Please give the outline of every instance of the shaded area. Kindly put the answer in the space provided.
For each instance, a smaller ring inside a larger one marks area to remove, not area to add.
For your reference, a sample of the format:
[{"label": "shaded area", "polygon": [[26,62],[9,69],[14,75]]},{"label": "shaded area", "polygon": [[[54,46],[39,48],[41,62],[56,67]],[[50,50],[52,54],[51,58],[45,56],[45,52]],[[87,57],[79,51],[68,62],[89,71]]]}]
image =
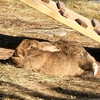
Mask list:
[{"label": "shaded area", "polygon": [[100,48],[95,48],[85,47],[85,48],[87,51],[88,52],[98,61],[100,62]]},{"label": "shaded area", "polygon": [[83,91],[84,92],[75,90],[64,89],[60,87],[56,87],[58,88],[54,88],[52,89],[63,94],[68,94],[69,95],[76,96],[78,98],[76,99],[85,98],[96,98],[94,99],[99,98],[100,98],[100,94],[97,94],[93,93],[95,94],[91,93],[86,93]]},{"label": "shaded area", "polygon": [[[44,100],[52,100],[50,99],[55,100],[67,100],[67,98],[62,98],[54,96],[50,96],[36,91],[27,89],[27,88],[22,87],[22,86],[7,82],[1,81],[0,82],[0,96],[1,100],[3,98],[8,98],[16,100],[28,100],[29,99],[34,100],[35,98],[34,97],[40,98]],[[3,89],[2,86],[5,86]],[[13,91],[10,90],[14,89],[13,90]],[[12,92],[9,92],[10,91]]]},{"label": "shaded area", "polygon": [[48,100],[70,100],[68,99],[70,96],[74,96],[78,99],[82,99],[83,97],[83,99],[92,98],[90,99],[94,98],[96,99],[100,98],[100,94],[99,93],[97,94],[89,92],[80,91],[72,89],[65,89],[61,87],[52,87],[51,90],[54,91],[55,91],[61,94],[68,96],[68,98],[66,97],[67,98],[53,96],[53,93],[52,96],[47,94],[45,94],[35,90],[28,89],[22,86],[8,82],[0,81],[0,99],[9,98],[9,100],[11,99],[18,100],[28,100],[32,99],[30,100],[35,100],[35,98],[39,99]]},{"label": "shaded area", "polygon": [[0,91],[0,100],[3,100],[4,98],[7,99],[5,98],[9,99],[20,100],[24,100],[26,99],[13,95],[4,93],[3,91]]}]

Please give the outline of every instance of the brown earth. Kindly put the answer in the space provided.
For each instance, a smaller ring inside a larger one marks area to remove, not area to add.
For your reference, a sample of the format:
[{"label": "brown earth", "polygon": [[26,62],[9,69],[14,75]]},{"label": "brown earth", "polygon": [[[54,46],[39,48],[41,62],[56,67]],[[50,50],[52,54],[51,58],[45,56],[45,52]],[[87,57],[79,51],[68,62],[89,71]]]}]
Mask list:
[{"label": "brown earth", "polygon": [[[1,0],[0,3],[0,63],[0,100],[67,100],[72,99],[83,100],[99,100],[100,98],[100,71],[98,71],[98,75],[94,78],[90,77],[64,77],[58,76],[60,77],[49,76],[42,73],[38,73],[31,71],[24,70],[16,67],[10,64],[9,63],[9,58],[13,53],[16,48],[22,40],[27,38],[30,39],[36,38],[40,39],[44,39],[52,41],[56,41],[60,39],[67,40],[76,41],[83,45],[89,53],[95,57],[98,62],[100,61],[100,44],[93,40],[60,23],[45,15],[28,6],[17,0]],[[57,35],[49,35],[54,33],[57,30],[63,30],[67,32],[66,36],[61,37]],[[81,7],[83,7],[82,2],[81,3]]]}]

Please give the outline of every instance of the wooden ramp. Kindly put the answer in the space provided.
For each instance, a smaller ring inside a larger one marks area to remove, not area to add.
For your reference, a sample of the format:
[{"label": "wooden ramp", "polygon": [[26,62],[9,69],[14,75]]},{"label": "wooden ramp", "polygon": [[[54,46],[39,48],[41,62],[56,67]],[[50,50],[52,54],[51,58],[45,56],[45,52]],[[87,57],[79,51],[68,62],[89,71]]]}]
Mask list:
[{"label": "wooden ramp", "polygon": [[98,42],[100,42],[100,36],[96,33],[95,28],[92,24],[90,20],[85,17],[80,15],[65,7],[63,3],[61,2],[57,2],[57,3],[51,0],[19,0],[21,1],[32,7],[45,14],[62,23],[70,27],[83,34]]}]

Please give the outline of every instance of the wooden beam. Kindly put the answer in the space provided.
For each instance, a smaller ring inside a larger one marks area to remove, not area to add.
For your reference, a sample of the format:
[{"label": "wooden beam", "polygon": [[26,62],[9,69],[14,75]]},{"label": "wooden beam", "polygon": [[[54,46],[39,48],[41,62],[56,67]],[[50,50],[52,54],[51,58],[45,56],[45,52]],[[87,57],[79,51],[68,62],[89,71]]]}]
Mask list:
[{"label": "wooden beam", "polygon": [[48,3],[51,1],[49,0],[42,0],[43,2]]},{"label": "wooden beam", "polygon": [[76,22],[80,25],[86,28],[89,26],[82,20],[78,18],[79,19],[75,19]]},{"label": "wooden beam", "polygon": [[[68,18],[66,18],[59,14],[59,10],[58,12],[55,2],[51,1],[50,2],[49,4],[46,3],[40,0],[19,0],[21,1],[32,7],[45,14],[49,16],[62,23],[72,28],[85,35],[98,42],[100,42],[100,37],[93,29],[89,28],[90,27],[85,28],[81,26],[76,22]],[[87,20],[88,22],[92,22],[89,20],[84,17],[84,19],[86,19],[85,22]],[[78,15],[74,13],[76,16]],[[53,4],[54,7],[52,7]],[[82,16],[81,17],[82,19]],[[92,25],[91,26],[92,28]]]},{"label": "wooden beam", "polygon": [[100,27],[100,22],[96,19],[92,19],[94,20],[91,20],[92,25],[95,27]]}]

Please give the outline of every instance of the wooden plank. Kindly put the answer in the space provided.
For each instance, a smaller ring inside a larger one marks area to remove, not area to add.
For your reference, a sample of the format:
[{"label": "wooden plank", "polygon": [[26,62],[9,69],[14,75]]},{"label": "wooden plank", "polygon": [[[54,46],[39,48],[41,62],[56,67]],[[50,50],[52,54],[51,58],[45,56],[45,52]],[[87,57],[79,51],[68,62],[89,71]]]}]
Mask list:
[{"label": "wooden plank", "polygon": [[[38,0],[19,0],[34,8],[47,15],[64,24],[72,28],[85,35],[91,38],[92,39],[93,39],[98,42],[100,42],[100,36],[93,30],[89,28],[85,28],[81,26],[74,21],[68,18],[66,18],[59,14],[60,13],[56,13],[55,14],[56,10],[53,11],[54,8],[55,8],[57,7],[52,8],[50,8],[50,6],[49,4],[50,4],[51,3],[52,3],[54,4],[52,5],[56,5],[54,3],[53,1],[50,1],[50,3],[48,4],[47,4],[45,5],[42,1]],[[49,7],[47,6],[47,5],[49,5],[49,6]],[[85,17],[84,19],[86,19]]]},{"label": "wooden plank", "polygon": [[51,1],[52,0],[50,0],[49,4],[45,3],[46,2],[41,2],[41,0],[40,0],[35,1],[41,4],[39,5],[43,4],[50,9],[56,13],[60,14],[59,13],[59,9],[57,7],[56,3]]},{"label": "wooden plank", "polygon": [[94,30],[99,36],[100,34],[100,27],[96,28]]},{"label": "wooden plank", "polygon": [[89,26],[82,20],[78,18],[79,19],[75,19],[76,22],[80,25],[86,28]]},{"label": "wooden plank", "polygon": [[[59,3],[59,2],[58,0],[58,4],[60,4],[61,4],[61,7],[59,8],[63,8],[65,11],[65,13],[66,11],[68,16],[69,14],[69,18],[73,20],[80,18],[81,20],[85,21],[85,22],[88,26],[89,28],[94,29],[94,28],[91,23],[91,21],[87,18],[77,13],[76,13],[69,9],[65,7],[64,6],[61,2]],[[54,3],[53,1],[52,3]]]},{"label": "wooden plank", "polygon": [[58,1],[56,4],[58,9],[59,9],[60,14],[65,17],[68,18],[69,16],[66,11],[65,8],[66,8],[64,4],[63,3],[63,2]]},{"label": "wooden plank", "polygon": [[94,29],[94,27],[92,25],[90,20],[85,17],[78,14],[74,12],[67,8],[66,7],[66,12],[69,13],[67,14],[71,16],[69,18],[73,20],[80,18],[81,19],[84,21],[85,21],[89,28]]},{"label": "wooden plank", "polygon": [[64,4],[63,3],[63,2],[58,1],[56,4],[58,9],[62,11],[65,11],[65,7],[66,8]]},{"label": "wooden plank", "polygon": [[64,12],[60,10],[59,13],[63,16],[67,18],[70,16],[66,13],[68,12]]},{"label": "wooden plank", "polygon": [[51,1],[49,0],[42,0],[43,2],[48,3]]},{"label": "wooden plank", "polygon": [[91,19],[91,22],[94,27],[94,31],[99,35],[100,35],[100,23],[97,19],[93,19],[92,21]]},{"label": "wooden plank", "polygon": [[91,19],[91,22],[94,28],[95,27],[100,27],[100,23],[97,19],[93,19],[92,21]]}]

